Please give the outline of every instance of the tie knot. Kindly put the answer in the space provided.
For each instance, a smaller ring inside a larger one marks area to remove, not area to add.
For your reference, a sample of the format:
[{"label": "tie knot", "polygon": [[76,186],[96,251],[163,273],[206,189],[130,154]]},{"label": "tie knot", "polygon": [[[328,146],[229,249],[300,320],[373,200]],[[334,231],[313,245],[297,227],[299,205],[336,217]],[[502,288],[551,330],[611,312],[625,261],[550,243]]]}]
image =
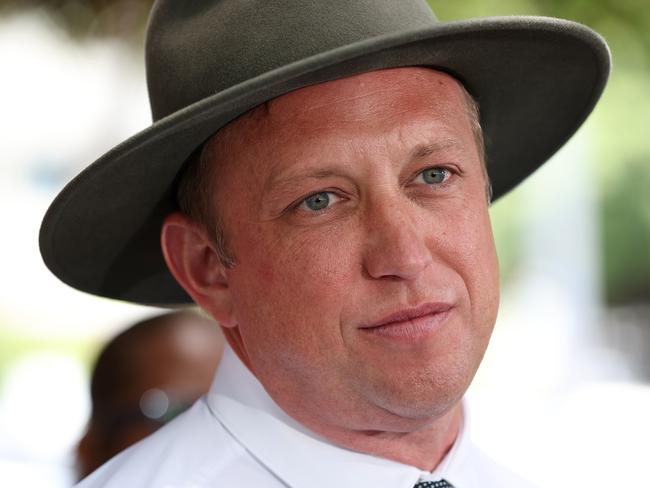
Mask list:
[{"label": "tie knot", "polygon": [[436,481],[421,481],[416,484],[413,488],[455,488],[450,483],[443,479]]}]

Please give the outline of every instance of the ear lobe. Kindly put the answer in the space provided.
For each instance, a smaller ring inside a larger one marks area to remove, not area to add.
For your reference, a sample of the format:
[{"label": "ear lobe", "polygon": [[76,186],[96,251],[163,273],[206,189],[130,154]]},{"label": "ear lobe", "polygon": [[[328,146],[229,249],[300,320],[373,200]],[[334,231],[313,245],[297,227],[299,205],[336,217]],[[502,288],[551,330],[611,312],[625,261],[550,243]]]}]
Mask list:
[{"label": "ear lobe", "polygon": [[226,269],[214,248],[213,242],[204,228],[181,212],[174,212],[165,218],[161,232],[161,246],[166,263],[173,276],[198,305],[205,310],[224,327],[233,327],[237,325],[232,308],[232,299],[226,275]]}]

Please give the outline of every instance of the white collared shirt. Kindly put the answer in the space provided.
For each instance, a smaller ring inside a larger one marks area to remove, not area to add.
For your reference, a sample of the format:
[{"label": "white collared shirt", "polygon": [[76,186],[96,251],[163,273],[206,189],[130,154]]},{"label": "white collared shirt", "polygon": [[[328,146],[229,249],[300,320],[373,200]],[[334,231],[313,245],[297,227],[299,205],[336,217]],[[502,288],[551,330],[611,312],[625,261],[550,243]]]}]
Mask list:
[{"label": "white collared shirt", "polygon": [[278,406],[230,348],[226,347],[219,369],[209,393],[186,412],[147,438],[118,455],[79,484],[79,488],[115,488],[134,487],[179,488],[220,487],[317,488],[411,488],[419,481],[447,480],[456,488],[527,488],[531,485],[490,460],[470,442],[466,414],[457,439],[449,453],[432,473],[424,472],[417,468],[385,459],[348,450],[334,445],[297,423]]}]

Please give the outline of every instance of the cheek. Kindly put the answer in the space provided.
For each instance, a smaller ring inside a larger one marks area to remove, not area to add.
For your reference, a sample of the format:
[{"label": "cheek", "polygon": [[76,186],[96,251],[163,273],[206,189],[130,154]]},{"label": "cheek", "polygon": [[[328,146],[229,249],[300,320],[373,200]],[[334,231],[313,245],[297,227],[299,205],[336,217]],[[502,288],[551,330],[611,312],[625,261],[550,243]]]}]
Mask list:
[{"label": "cheek", "polygon": [[[233,270],[232,281],[235,312],[242,341],[252,364],[257,371],[281,371],[280,377],[291,377],[293,386],[306,392],[314,386],[314,378],[323,376],[323,371],[331,371],[342,356],[344,345],[341,327],[341,316],[353,288],[352,277],[355,268],[348,240],[342,239],[334,232],[320,233],[304,232],[281,235],[258,234],[254,244],[238,253],[238,264]],[[260,374],[267,389],[284,388],[281,384],[276,384],[277,377]],[[325,377],[318,384],[324,385]]]},{"label": "cheek", "polygon": [[[271,232],[261,226],[250,233],[252,238],[239,240],[243,244],[237,247],[237,264],[231,273],[230,282],[237,301],[235,305],[240,323],[257,322],[272,324],[274,328],[294,337],[323,336],[330,334],[339,322],[341,309],[344,305],[355,270],[353,246],[337,229],[317,230],[311,229],[289,232],[276,231]],[[318,322],[325,324],[326,330],[316,330],[314,317],[318,317]]]},{"label": "cheek", "polygon": [[310,298],[317,298],[325,295],[336,294],[345,282],[350,279],[352,271],[358,269],[355,265],[355,247],[343,225],[331,225],[317,228],[309,228],[292,232],[277,232],[273,245],[269,247],[261,258],[267,268],[273,268],[273,278],[279,286],[285,286],[289,283],[300,284],[301,290],[292,290],[301,295],[317,295]]},{"label": "cheek", "polygon": [[472,312],[475,319],[484,320],[486,323],[495,320],[499,297],[499,275],[497,258],[489,216],[485,203],[477,201],[467,202],[463,204],[463,209],[450,214],[455,216],[446,223],[443,237],[448,254],[448,259],[453,262],[453,266],[464,282],[470,299]]},{"label": "cheek", "polygon": [[472,301],[472,309],[475,326],[479,329],[481,339],[487,344],[496,320],[499,305],[500,291],[499,274],[497,257],[489,218],[485,216],[482,226],[475,242],[476,246],[473,250],[472,269],[471,277],[467,280],[470,297]]}]

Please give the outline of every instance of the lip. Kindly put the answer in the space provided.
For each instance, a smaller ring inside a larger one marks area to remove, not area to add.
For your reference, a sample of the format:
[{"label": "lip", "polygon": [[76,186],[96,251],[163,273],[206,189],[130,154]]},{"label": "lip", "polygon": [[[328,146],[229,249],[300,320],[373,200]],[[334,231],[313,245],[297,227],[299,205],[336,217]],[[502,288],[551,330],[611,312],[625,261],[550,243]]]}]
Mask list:
[{"label": "lip", "polygon": [[389,314],[371,323],[360,326],[359,329],[371,334],[388,338],[409,340],[410,339],[418,339],[435,331],[445,320],[453,307],[451,304],[443,302],[432,302],[423,304],[416,307],[408,308],[404,308]]}]

